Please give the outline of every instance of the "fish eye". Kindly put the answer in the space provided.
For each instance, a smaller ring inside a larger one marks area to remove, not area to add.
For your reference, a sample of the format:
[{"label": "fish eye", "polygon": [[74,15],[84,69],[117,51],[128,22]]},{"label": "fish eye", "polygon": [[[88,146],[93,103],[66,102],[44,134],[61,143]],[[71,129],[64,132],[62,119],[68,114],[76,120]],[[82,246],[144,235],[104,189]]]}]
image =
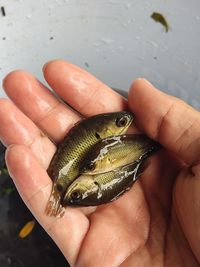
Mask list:
[{"label": "fish eye", "polygon": [[127,116],[122,116],[124,117],[117,118],[116,123],[116,124],[118,127],[122,127],[126,126],[126,125],[128,121],[128,120]]},{"label": "fish eye", "polygon": [[81,194],[80,191],[77,190],[71,193],[71,197],[73,200],[77,200],[81,198]]},{"label": "fish eye", "polygon": [[91,171],[95,170],[96,164],[94,162],[90,162],[90,163],[86,165],[86,170],[90,170]]}]

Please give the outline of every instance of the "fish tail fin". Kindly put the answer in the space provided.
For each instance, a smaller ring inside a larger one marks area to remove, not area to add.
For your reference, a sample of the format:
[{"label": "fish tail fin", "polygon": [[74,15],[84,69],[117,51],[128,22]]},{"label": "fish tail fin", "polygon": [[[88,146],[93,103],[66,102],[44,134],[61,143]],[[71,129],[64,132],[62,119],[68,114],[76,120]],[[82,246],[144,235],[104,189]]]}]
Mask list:
[{"label": "fish tail fin", "polygon": [[60,214],[60,217],[63,210],[63,208],[61,204],[61,197],[57,189],[56,188],[54,184],[52,190],[52,191],[47,204],[46,207],[45,212],[47,216],[59,216]]}]

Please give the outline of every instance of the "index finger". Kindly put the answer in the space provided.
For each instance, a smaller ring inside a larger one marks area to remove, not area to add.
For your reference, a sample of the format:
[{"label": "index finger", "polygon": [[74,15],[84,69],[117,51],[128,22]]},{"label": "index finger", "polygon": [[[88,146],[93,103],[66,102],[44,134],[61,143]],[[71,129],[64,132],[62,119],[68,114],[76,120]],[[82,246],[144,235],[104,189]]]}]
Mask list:
[{"label": "index finger", "polygon": [[46,64],[43,69],[44,75],[46,80],[51,87],[59,95],[71,106],[84,116],[90,116],[106,112],[112,112],[119,111],[127,109],[127,102],[124,97],[123,97],[103,83],[96,78],[91,74],[75,65],[69,63],[64,61],[59,60],[55,60]]},{"label": "index finger", "polygon": [[166,94],[160,91],[144,79],[138,79],[133,84],[129,94],[129,109],[135,113],[137,123],[145,132],[148,135],[152,138],[158,141],[167,149],[175,153],[187,164],[196,164],[200,159],[200,116],[199,112],[181,100]]}]

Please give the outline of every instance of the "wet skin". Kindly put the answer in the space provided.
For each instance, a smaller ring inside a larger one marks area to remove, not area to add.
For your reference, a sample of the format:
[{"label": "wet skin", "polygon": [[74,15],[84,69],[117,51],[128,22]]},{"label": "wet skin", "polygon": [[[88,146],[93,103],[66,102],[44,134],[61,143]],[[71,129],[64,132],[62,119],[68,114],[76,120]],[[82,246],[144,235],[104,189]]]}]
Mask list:
[{"label": "wet skin", "polygon": [[9,171],[24,201],[40,223],[55,241],[72,266],[120,267],[161,266],[200,266],[200,235],[198,230],[200,226],[200,168],[199,163],[200,155],[200,116],[198,112],[180,100],[165,94],[155,88],[144,79],[139,79],[134,82],[130,90],[128,103],[120,96],[105,85],[83,70],[66,62],[56,60],[48,63],[44,68],[44,76],[50,86],[63,99],[83,116],[89,116],[100,113],[124,110],[129,106],[130,111],[134,112],[138,127],[149,137],[160,142],[166,148],[152,157],[150,166],[135,184],[131,190],[113,203],[96,208],[67,208],[63,218],[54,218],[45,215],[44,211],[53,184],[45,171],[55,151],[55,143],[59,142],[74,123],[80,119],[80,115],[59,101],[54,95],[30,74],[23,71],[16,71],[9,74],[4,81],[4,87],[7,94],[13,102],[4,99],[0,99],[0,138],[7,147],[6,159]]}]

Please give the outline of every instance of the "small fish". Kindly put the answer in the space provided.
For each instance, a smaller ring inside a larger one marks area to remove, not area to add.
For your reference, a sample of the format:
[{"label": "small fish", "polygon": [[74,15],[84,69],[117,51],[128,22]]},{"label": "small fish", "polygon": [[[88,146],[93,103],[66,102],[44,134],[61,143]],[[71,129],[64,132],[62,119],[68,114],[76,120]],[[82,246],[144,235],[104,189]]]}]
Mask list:
[{"label": "small fish", "polygon": [[153,12],[151,16],[152,19],[157,22],[161,23],[164,27],[166,32],[170,31],[169,30],[169,25],[166,19],[162,14],[157,12]]},{"label": "small fish", "polygon": [[47,205],[46,212],[49,215],[57,215],[60,211],[60,202],[69,185],[74,181],[80,173],[80,168],[82,168],[82,162],[84,158],[84,155],[88,152],[90,148],[101,140],[105,138],[110,136],[117,135],[125,133],[128,128],[133,120],[133,115],[129,112],[115,112],[111,113],[101,114],[91,117],[82,120],[75,125],[68,133],[61,144],[59,145],[57,150],[53,158],[47,171],[49,175],[52,179],[54,183],[51,195],[49,201]]},{"label": "small fish", "polygon": [[142,173],[146,168],[147,166],[145,161],[142,161],[138,163],[133,163],[114,170],[106,173],[93,175],[82,175],[73,182],[68,189],[63,200],[63,205],[86,206],[95,206],[107,203],[115,200],[129,189],[136,180]]},{"label": "small fish", "polygon": [[149,155],[150,152],[158,149],[158,144],[144,135],[140,134],[134,134],[130,135],[122,135],[111,137],[104,139],[96,144],[89,153],[85,156],[85,160],[83,164],[84,166],[81,172],[85,174],[89,174],[92,175],[100,173],[104,173],[125,165],[129,164],[136,161],[139,161]]}]

